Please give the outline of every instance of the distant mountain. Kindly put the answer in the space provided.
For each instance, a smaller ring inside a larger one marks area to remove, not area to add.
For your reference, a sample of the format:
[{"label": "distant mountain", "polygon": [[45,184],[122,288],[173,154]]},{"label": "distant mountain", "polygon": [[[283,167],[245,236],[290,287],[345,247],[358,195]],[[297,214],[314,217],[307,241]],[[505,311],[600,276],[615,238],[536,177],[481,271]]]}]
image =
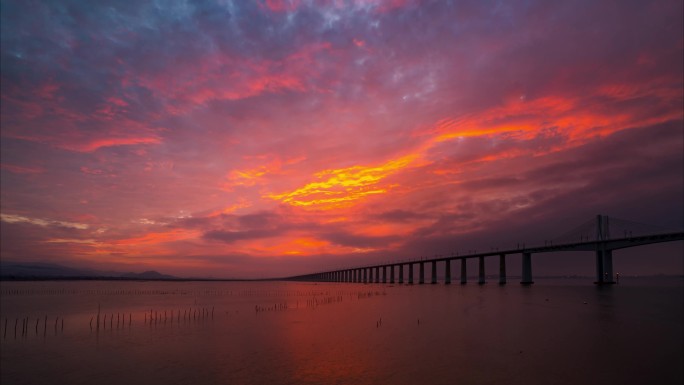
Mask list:
[{"label": "distant mountain", "polygon": [[149,280],[158,279],[175,279],[175,277],[168,275],[162,274],[156,271],[146,271],[142,273],[133,273],[131,272],[123,274],[122,277],[136,279],[151,279]]},{"label": "distant mountain", "polygon": [[103,271],[75,268],[49,263],[31,263],[0,261],[0,279],[5,280],[58,279],[128,279],[151,280],[177,279],[177,277],[167,275],[154,271],[147,271],[140,273],[129,272]]}]

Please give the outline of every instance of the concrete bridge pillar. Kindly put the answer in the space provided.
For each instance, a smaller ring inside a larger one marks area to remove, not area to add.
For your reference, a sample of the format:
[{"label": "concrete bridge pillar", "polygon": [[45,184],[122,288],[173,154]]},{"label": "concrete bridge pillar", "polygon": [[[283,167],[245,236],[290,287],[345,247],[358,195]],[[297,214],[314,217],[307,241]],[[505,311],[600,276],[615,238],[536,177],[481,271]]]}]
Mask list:
[{"label": "concrete bridge pillar", "polygon": [[450,260],[446,260],[445,263],[445,284],[450,284],[451,282],[451,275]]},{"label": "concrete bridge pillar", "polygon": [[403,273],[404,267],[403,269],[403,264],[401,264],[398,266],[399,274],[399,284],[403,284],[404,282]]},{"label": "concrete bridge pillar", "polygon": [[364,284],[368,283],[368,270],[367,268],[363,268],[363,282]]},{"label": "concrete bridge pillar", "polygon": [[499,259],[500,263],[499,276],[500,274],[499,280],[499,284],[502,285],[506,284],[506,265],[505,254],[500,254]]},{"label": "concrete bridge pillar", "polygon": [[596,264],[596,279],[595,284],[603,284],[604,282],[604,269],[603,250],[597,248],[596,253],[596,258],[595,256]]},{"label": "concrete bridge pillar", "polygon": [[408,284],[411,285],[414,283],[413,280],[413,265],[414,264],[410,263],[408,265],[408,274],[409,272]]},{"label": "concrete bridge pillar", "polygon": [[604,283],[613,284],[615,283],[614,278],[613,271],[612,254],[612,250],[604,250],[603,255],[604,279]]},{"label": "concrete bridge pillar", "polygon": [[437,261],[432,261],[432,269],[431,280],[431,284],[436,284],[437,282]]},{"label": "concrete bridge pillar", "polygon": [[525,252],[522,255],[522,277],[521,284],[526,285],[533,284],[532,276],[532,272],[531,253]]},{"label": "concrete bridge pillar", "polygon": [[374,281],[374,268],[370,267],[372,268],[369,268],[369,283],[373,283]]},{"label": "concrete bridge pillar", "polygon": [[390,283],[393,284],[395,283],[394,266],[395,265],[391,265],[389,266],[390,270]]},{"label": "concrete bridge pillar", "polygon": [[424,284],[424,262],[421,261],[419,264],[419,284]]},{"label": "concrete bridge pillar", "polygon": [[357,275],[358,269],[353,269],[352,272],[352,282],[354,283],[358,283]]},{"label": "concrete bridge pillar", "polygon": [[480,256],[479,259],[479,275],[478,284],[482,285],[486,283],[485,278],[485,265],[484,256]]},{"label": "concrete bridge pillar", "polygon": [[375,283],[379,283],[379,277],[380,279],[379,274],[380,276],[379,271],[379,267],[375,267]]},{"label": "concrete bridge pillar", "polygon": [[466,284],[467,282],[466,260],[467,259],[463,258],[461,260],[461,279],[460,283],[462,284]]},{"label": "concrete bridge pillar", "polygon": [[387,270],[386,272],[387,266],[382,266],[382,283],[385,284],[387,283]]}]

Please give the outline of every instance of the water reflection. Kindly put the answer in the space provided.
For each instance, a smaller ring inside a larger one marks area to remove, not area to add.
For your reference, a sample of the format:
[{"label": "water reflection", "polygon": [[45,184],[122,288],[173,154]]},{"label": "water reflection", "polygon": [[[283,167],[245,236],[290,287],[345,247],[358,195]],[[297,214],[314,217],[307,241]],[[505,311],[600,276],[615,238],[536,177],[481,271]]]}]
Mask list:
[{"label": "water reflection", "polygon": [[[682,378],[682,282],[672,286],[622,284],[614,287],[596,287],[586,283],[536,284],[530,287],[515,285],[393,285],[269,283],[58,282],[24,283],[3,283],[1,320],[8,323],[7,337],[1,338],[2,383],[43,383],[47,378],[56,383],[80,383],[119,384],[123,382],[204,383],[338,383],[451,384],[456,380],[465,383],[545,383],[551,378],[559,384],[608,382],[639,383],[643,380],[678,383]],[[17,339],[13,336],[14,319],[17,324]],[[101,319],[97,321],[98,305]]]}]

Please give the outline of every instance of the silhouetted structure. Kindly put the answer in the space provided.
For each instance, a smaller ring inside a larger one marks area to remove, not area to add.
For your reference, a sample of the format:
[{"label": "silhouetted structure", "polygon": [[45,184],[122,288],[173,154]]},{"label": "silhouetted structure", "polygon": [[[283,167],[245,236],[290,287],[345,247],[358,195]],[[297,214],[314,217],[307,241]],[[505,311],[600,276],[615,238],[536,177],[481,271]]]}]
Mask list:
[{"label": "silhouetted structure", "polygon": [[[546,241],[544,246],[527,247],[523,244],[511,249],[507,250],[425,259],[419,261],[419,284],[424,284],[424,263],[431,263],[431,284],[437,283],[437,262],[444,262],[445,270],[445,284],[451,284],[450,261],[461,260],[461,284],[467,283],[466,260],[472,258],[478,258],[479,262],[478,284],[485,284],[485,267],[484,258],[499,255],[499,284],[506,284],[506,255],[515,254],[522,254],[522,271],[521,284],[528,285],[533,283],[532,270],[532,254],[565,251],[593,251],[596,255],[596,284],[614,284],[612,254],[615,250],[657,243],[684,240],[684,231],[665,231],[640,223],[597,215],[596,219],[592,219],[567,233],[550,241]],[[389,268],[389,283],[395,284],[395,267],[399,270],[399,284],[404,283],[404,265],[408,266],[408,284],[414,284],[413,271],[414,261],[407,261],[328,271],[291,277],[287,280],[307,281],[365,283],[387,283],[387,272]],[[382,271],[382,280],[380,280],[380,271]]]}]

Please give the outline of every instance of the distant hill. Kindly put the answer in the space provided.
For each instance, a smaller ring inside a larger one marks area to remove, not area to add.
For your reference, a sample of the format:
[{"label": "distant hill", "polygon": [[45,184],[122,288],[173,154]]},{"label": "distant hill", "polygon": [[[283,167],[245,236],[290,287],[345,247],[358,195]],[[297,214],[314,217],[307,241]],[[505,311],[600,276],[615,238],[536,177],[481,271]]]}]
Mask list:
[{"label": "distant hill", "polygon": [[108,271],[102,271],[90,269],[82,269],[69,267],[50,263],[30,263],[2,261],[0,264],[0,279],[5,280],[60,279],[127,279],[152,280],[179,279],[173,276],[162,274],[156,271],[146,271],[141,273]]}]

